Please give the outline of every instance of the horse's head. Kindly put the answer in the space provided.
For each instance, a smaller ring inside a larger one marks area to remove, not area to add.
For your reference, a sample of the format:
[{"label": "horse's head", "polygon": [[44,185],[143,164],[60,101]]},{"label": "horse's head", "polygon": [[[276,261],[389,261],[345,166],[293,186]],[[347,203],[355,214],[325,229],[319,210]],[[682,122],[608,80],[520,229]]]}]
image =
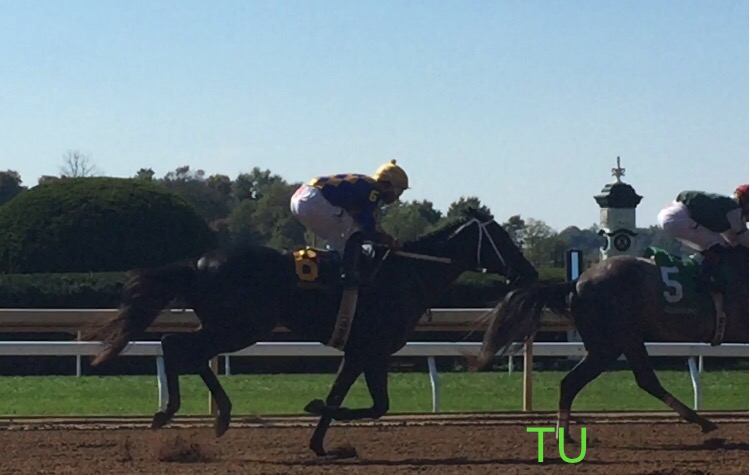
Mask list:
[{"label": "horse's head", "polygon": [[507,233],[490,215],[474,209],[467,209],[463,217],[411,243],[404,245],[407,251],[426,253],[450,259],[451,263],[464,270],[480,270],[506,276],[511,283],[516,286],[525,285],[536,281],[538,276],[536,271],[523,255]]},{"label": "horse's head", "polygon": [[492,216],[470,208],[466,212],[466,214],[482,222],[482,231],[492,245],[493,244],[492,248],[495,253],[500,255],[504,262],[505,270],[502,274],[506,276],[507,280],[515,287],[521,287],[529,285],[538,280],[538,272],[526,258],[516,244],[502,226],[494,220]]}]

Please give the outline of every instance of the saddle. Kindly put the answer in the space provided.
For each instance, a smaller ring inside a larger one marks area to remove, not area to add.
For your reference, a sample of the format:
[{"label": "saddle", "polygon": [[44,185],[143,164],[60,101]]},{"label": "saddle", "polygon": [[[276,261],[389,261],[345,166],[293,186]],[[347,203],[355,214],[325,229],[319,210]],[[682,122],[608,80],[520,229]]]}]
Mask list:
[{"label": "saddle", "polygon": [[[341,277],[343,266],[342,257],[339,251],[308,246],[293,248],[295,271],[298,279],[297,284],[300,288],[313,289],[338,288],[342,286]],[[362,251],[362,255],[359,261],[362,286],[370,284],[381,264],[385,253],[380,251],[379,247],[364,245]]]},{"label": "saddle", "polygon": [[651,259],[659,269],[663,286],[664,309],[666,313],[704,315],[715,314],[715,331],[711,341],[711,345],[718,345],[723,338],[726,321],[726,316],[723,307],[723,300],[730,278],[728,266],[726,262],[727,255],[723,256],[716,269],[713,284],[714,290],[706,289],[701,280],[701,264],[697,256],[691,256],[684,258],[670,254],[666,250],[656,247],[649,247],[645,252],[643,257]]},{"label": "saddle", "polygon": [[[297,285],[302,288],[313,288],[331,290],[343,287],[341,276],[343,268],[343,262],[342,257],[337,251],[306,246],[297,248],[293,251],[296,272],[298,279]],[[347,342],[356,310],[358,298],[358,287],[346,286],[343,290],[342,297],[333,333],[329,341],[328,345],[343,351]],[[387,253],[383,247],[366,245],[361,249],[362,255],[359,260],[360,286],[365,286],[369,284],[382,263],[384,258]]]}]

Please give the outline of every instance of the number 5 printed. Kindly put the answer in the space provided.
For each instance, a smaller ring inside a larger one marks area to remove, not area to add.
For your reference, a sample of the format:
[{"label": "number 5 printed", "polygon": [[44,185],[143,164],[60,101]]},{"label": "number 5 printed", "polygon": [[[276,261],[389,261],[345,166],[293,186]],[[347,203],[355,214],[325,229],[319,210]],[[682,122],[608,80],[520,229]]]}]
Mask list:
[{"label": "number 5 printed", "polygon": [[683,288],[680,282],[677,281],[670,278],[670,274],[678,274],[679,272],[678,268],[674,267],[660,267],[663,282],[671,291],[664,291],[663,294],[668,303],[677,303],[683,298]]}]

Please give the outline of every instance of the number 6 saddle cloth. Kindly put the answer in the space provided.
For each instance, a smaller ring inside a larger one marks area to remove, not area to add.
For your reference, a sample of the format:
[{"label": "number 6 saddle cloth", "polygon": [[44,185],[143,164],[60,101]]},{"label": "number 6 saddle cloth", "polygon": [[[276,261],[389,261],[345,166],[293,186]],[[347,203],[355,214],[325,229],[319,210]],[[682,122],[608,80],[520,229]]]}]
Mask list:
[{"label": "number 6 saddle cloth", "polygon": [[[294,261],[298,287],[308,289],[320,289],[341,287],[342,257],[337,251],[306,246],[293,249]],[[359,265],[362,276],[362,284],[366,284],[368,279],[372,277],[373,272],[379,258],[371,254],[363,249]]]}]

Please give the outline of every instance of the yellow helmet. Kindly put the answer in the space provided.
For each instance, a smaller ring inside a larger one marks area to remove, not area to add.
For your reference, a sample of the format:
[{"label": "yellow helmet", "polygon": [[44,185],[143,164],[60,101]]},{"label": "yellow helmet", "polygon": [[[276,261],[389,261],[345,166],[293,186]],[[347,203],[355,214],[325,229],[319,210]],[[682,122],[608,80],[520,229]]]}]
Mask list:
[{"label": "yellow helmet", "polygon": [[408,176],[402,168],[396,164],[396,160],[394,159],[380,166],[375,173],[373,177],[376,181],[385,182],[390,182],[393,186],[404,190],[409,188],[409,183]]}]

